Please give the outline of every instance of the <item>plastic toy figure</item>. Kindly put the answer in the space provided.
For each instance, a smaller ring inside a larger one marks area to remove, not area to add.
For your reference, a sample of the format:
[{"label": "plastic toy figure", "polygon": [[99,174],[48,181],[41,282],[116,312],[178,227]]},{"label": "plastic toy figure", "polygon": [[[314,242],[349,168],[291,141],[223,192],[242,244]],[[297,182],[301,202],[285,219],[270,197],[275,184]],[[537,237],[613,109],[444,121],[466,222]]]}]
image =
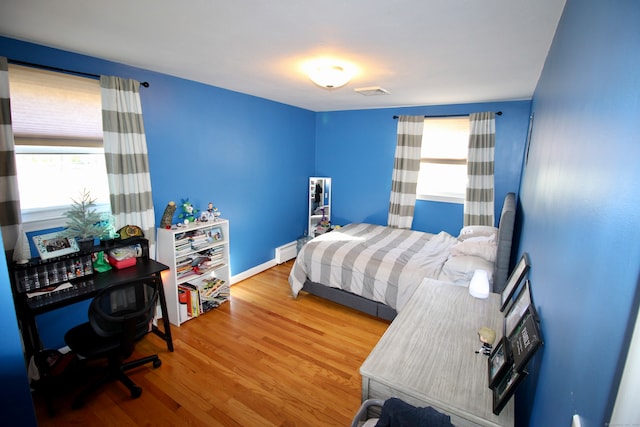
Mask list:
[{"label": "plastic toy figure", "polygon": [[182,207],[182,213],[178,217],[183,220],[186,225],[191,222],[195,222],[198,210],[194,208],[188,199],[183,199],[181,207]]},{"label": "plastic toy figure", "polygon": [[202,213],[200,220],[204,222],[209,221],[215,221],[220,215],[220,213],[217,208],[215,208],[212,202],[209,202],[208,205],[207,210]]}]

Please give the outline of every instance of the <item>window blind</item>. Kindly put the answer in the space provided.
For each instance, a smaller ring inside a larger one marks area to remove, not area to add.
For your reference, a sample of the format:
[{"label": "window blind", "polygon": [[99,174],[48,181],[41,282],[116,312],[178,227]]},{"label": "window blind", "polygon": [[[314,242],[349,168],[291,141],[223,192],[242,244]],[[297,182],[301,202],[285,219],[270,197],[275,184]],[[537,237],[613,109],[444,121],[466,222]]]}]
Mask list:
[{"label": "window blind", "polygon": [[35,68],[9,64],[9,75],[13,130],[17,145],[42,145],[42,141],[46,139],[46,145],[69,145],[69,140],[76,140],[80,145],[101,146],[103,137],[102,126],[100,85],[98,80],[61,73],[48,71]]}]

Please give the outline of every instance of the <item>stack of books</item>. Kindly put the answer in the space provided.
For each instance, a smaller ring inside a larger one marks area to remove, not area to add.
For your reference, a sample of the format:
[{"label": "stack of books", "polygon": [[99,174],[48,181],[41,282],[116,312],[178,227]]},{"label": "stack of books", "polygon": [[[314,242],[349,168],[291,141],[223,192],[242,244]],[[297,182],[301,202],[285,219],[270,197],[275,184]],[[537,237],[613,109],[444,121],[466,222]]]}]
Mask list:
[{"label": "stack of books", "polygon": [[223,266],[224,264],[223,260],[224,256],[224,252],[225,248],[223,247],[215,247],[206,252],[210,260],[210,268],[213,270],[217,269]]},{"label": "stack of books", "polygon": [[186,313],[187,319],[181,320],[187,320],[198,316],[205,313],[227,301],[230,297],[230,290],[228,284],[224,280],[216,278],[208,278],[192,283],[188,282],[178,285],[178,291],[181,296],[180,301],[186,304]]},{"label": "stack of books", "polygon": [[212,242],[211,237],[206,234],[203,230],[196,230],[190,235],[189,239],[191,246],[192,250],[197,251]]},{"label": "stack of books", "polygon": [[186,305],[186,309],[181,316],[183,315],[187,318],[180,318],[181,321],[185,321],[195,317],[199,316],[200,312],[200,304],[197,289],[195,286],[187,282],[188,283],[178,284],[178,295],[180,303]]},{"label": "stack of books", "polygon": [[178,257],[187,253],[191,252],[191,243],[189,239],[186,234],[176,235],[175,247],[176,257]]},{"label": "stack of books", "polygon": [[216,278],[210,278],[199,282],[198,287],[200,298],[202,313],[206,312],[218,306],[228,300],[230,296],[230,290],[228,285],[224,280]]},{"label": "stack of books", "polygon": [[178,280],[187,276],[193,274],[193,268],[192,264],[193,260],[191,257],[188,257],[183,259],[176,262],[176,276]]}]

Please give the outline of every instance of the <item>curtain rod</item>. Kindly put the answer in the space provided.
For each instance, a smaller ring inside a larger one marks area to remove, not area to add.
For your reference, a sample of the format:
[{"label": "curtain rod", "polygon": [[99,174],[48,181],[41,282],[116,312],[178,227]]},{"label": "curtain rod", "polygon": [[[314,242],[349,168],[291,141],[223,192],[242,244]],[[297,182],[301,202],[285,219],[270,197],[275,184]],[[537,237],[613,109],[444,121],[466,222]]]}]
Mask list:
[{"label": "curtain rod", "polygon": [[[92,78],[96,79],[100,79],[101,76],[99,75],[83,72],[71,70],[50,66],[39,64],[32,63],[18,60],[8,59],[8,62],[13,64],[18,65],[33,67],[47,70],[60,72],[73,74]],[[149,82],[140,82],[141,86],[145,87],[149,87]]]},{"label": "curtain rod", "polygon": [[[461,117],[470,115],[468,114],[452,114],[450,115],[431,115],[433,116],[426,115],[423,117],[428,118],[438,118],[457,117]],[[496,115],[501,116],[503,111],[499,111],[495,113]],[[394,114],[393,119],[397,119],[400,117],[395,115]]]}]

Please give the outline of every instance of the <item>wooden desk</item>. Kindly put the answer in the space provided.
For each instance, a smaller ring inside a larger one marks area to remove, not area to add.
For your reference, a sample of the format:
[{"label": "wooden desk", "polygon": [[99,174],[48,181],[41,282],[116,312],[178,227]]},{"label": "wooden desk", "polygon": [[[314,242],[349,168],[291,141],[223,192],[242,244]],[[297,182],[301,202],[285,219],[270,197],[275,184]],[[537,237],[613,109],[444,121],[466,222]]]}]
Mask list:
[{"label": "wooden desk", "polygon": [[71,281],[73,287],[39,296],[28,298],[26,292],[14,292],[17,312],[20,321],[26,355],[29,356],[42,349],[36,321],[37,315],[58,309],[85,300],[93,298],[102,289],[119,284],[142,280],[155,280],[159,289],[159,300],[163,317],[164,331],[160,330],[155,324],[152,331],[165,340],[169,351],[174,350],[168,318],[166,301],[161,276],[161,272],[169,268],[165,265],[148,258],[137,258],[137,265],[119,270],[114,269],[101,273],[96,273]]},{"label": "wooden desk", "polygon": [[443,413],[450,415],[452,423],[457,426],[514,426],[514,408],[513,399],[506,405],[499,416],[493,415],[492,392],[488,387],[488,375],[487,356],[475,353],[481,346],[477,333],[480,327],[487,326],[497,331],[497,343],[502,333],[503,317],[499,310],[500,295],[492,294],[485,300],[477,299],[469,295],[467,288],[426,278],[403,310],[392,323],[360,368],[362,379],[362,400],[373,398],[385,400],[390,397],[397,397],[415,406],[430,406]]}]

